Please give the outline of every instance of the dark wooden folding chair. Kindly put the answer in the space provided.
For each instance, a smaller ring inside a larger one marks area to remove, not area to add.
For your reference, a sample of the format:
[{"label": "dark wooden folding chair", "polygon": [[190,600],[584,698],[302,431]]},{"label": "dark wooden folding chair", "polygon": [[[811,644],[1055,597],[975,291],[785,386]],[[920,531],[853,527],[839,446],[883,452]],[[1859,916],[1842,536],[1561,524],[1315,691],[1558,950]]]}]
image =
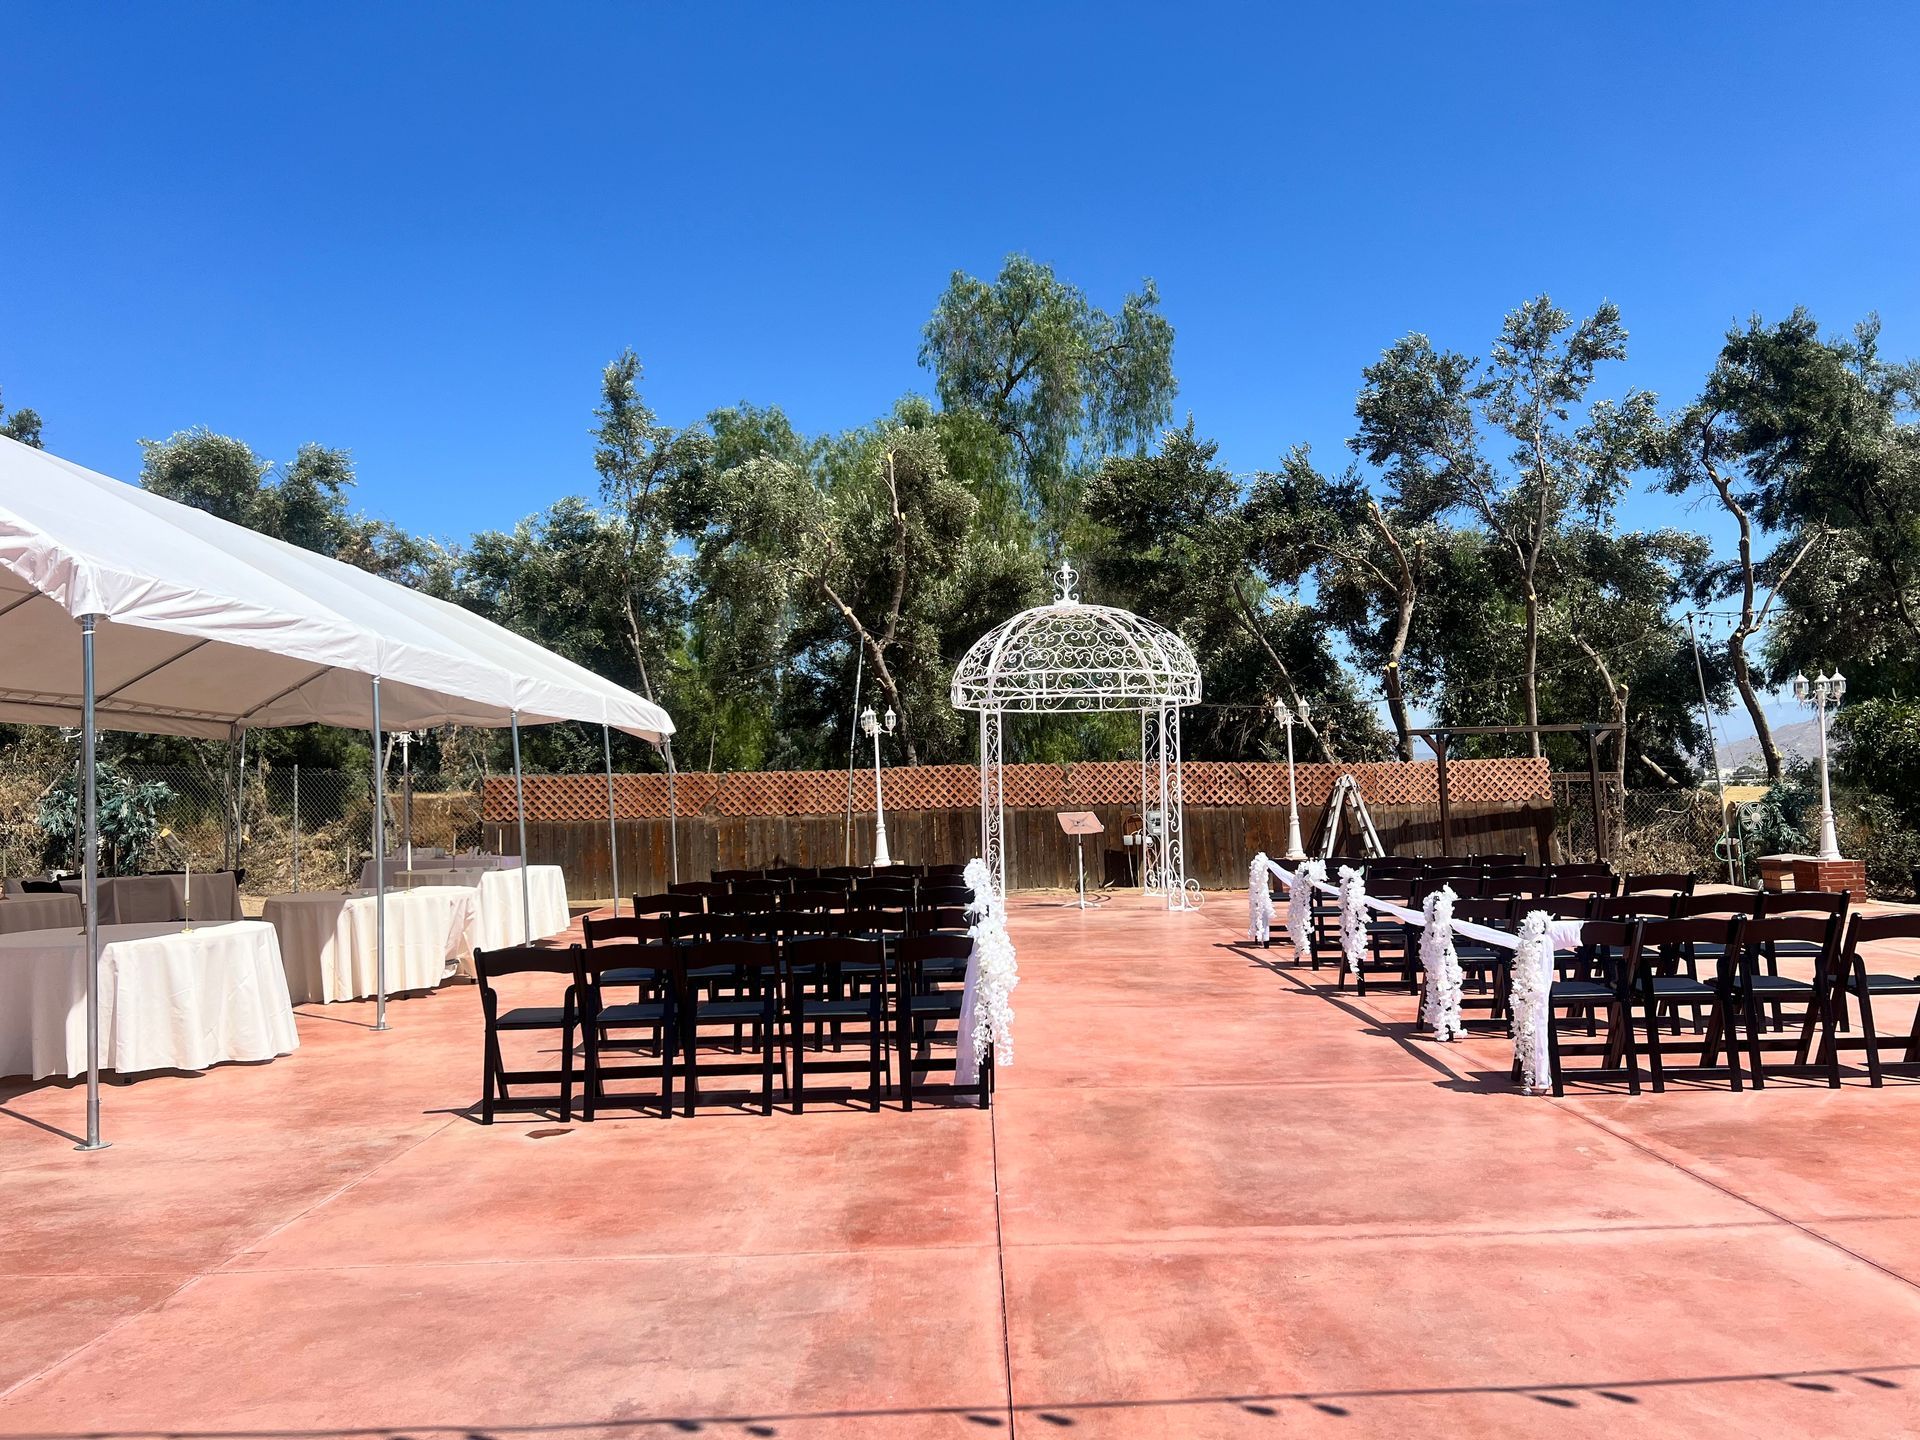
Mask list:
[{"label": "dark wooden folding chair", "polygon": [[[1768,1071],[1803,1070],[1817,1064],[1834,1089],[1841,1083],[1837,1054],[1832,1046],[1823,1045],[1818,1058],[1810,1055],[1811,1042],[1828,1028],[1824,1023],[1832,1007],[1842,936],[1842,913],[1782,916],[1770,918],[1739,917],[1732,942],[1737,960],[1730,977],[1745,1028],[1753,1088],[1764,1088]],[[1804,1005],[1800,1037],[1769,1038],[1761,1034],[1761,1004],[1770,1006],[1777,1021],[1784,1004]],[[1812,961],[1812,978],[1806,981],[1779,973],[1774,957],[1780,948],[1789,946]],[[1764,1051],[1788,1049],[1795,1051],[1793,1066],[1767,1066],[1763,1061]]]},{"label": "dark wooden folding chair", "polygon": [[[588,1077],[582,1114],[591,1121],[601,1107],[630,1107],[644,1111],[656,1103],[663,1118],[672,1116],[675,1069],[681,1049],[681,1007],[685,993],[684,950],[680,945],[653,943],[633,937],[614,938],[604,930],[598,942],[588,947],[584,960],[583,1044]],[[608,1081],[650,1080],[656,1083],[652,1095],[608,1091]],[[624,987],[644,976],[638,1000],[609,1002],[606,987]],[[617,1032],[647,1031],[648,1041],[623,1041]]]},{"label": "dark wooden folding chair", "polygon": [[[1350,972],[1343,954],[1339,966],[1338,988],[1344,989],[1351,972],[1358,996],[1368,994],[1368,974],[1393,975],[1394,982],[1415,990],[1419,932],[1401,921],[1369,908],[1364,917],[1367,941],[1366,955],[1357,971]],[[1418,909],[1422,901],[1416,898],[1416,882],[1409,878],[1367,876],[1367,896],[1411,909]],[[1334,944],[1338,950],[1338,906],[1336,901],[1334,923]]]},{"label": "dark wooden folding chair", "polygon": [[1693,895],[1696,885],[1696,879],[1693,875],[1679,872],[1665,872],[1624,876],[1618,894],[1633,895],[1651,892],[1661,892],[1683,895]]},{"label": "dark wooden folding chair", "polygon": [[[580,1030],[585,982],[582,946],[559,948],[515,947],[473,952],[484,1023],[481,1123],[490,1125],[498,1110],[545,1110],[556,1105],[561,1122],[571,1120],[576,1042]],[[560,1005],[516,1006],[502,1013],[495,981],[518,974],[557,974],[567,978],[567,987]],[[551,1033],[560,1036],[559,1065],[551,1070],[507,1070],[499,1038],[504,1033]],[[555,1081],[558,1096],[513,1096],[511,1085],[536,1083]]]},{"label": "dark wooden folding chair", "polygon": [[[902,1107],[911,1111],[917,1093],[976,1097],[980,1108],[990,1108],[994,1065],[990,1048],[974,1084],[932,1084],[916,1077],[916,1072],[956,1071],[959,1047],[973,1044],[972,1036],[960,1034],[958,1024],[963,1003],[965,970],[973,942],[970,938],[945,935],[909,935],[894,948],[895,1039]],[[950,1044],[954,1054],[935,1053]],[[941,1028],[951,1022],[952,1031]]]},{"label": "dark wooden folding chair", "polygon": [[[1878,956],[1865,953],[1866,947],[1920,939],[1920,914],[1900,913],[1869,916],[1855,912],[1849,920],[1841,953],[1835,967],[1835,986],[1823,1024],[1822,1048],[1833,1053],[1844,1049],[1863,1051],[1871,1086],[1880,1087],[1887,1073],[1905,1077],[1920,1076],[1920,1003],[1916,1003],[1913,1023],[1905,1038],[1882,1037],[1874,1004],[1877,999],[1920,997],[1920,965],[1911,956],[1900,959],[1898,969]],[[1860,1035],[1839,1035],[1838,1025],[1845,996],[1859,1004]],[[1899,1046],[1898,1060],[1882,1060],[1882,1050]]]},{"label": "dark wooden folding chair", "polygon": [[1608,864],[1574,863],[1551,866],[1552,888],[1559,893],[1585,892],[1600,895],[1614,895],[1618,886],[1618,877]]},{"label": "dark wooden folding chair", "polygon": [[[755,1098],[753,1089],[702,1094],[702,1079],[742,1077],[759,1079],[757,1095],[763,1115],[772,1113],[776,1085],[785,1082],[785,1021],[780,947],[768,941],[735,938],[709,940],[687,947],[682,953],[685,977],[680,996],[680,1042],[684,1065],[683,1112],[690,1117],[702,1099],[734,1103]],[[727,1027],[732,1035],[708,1034],[712,1027]],[[732,1059],[708,1059],[709,1055],[732,1055]]]},{"label": "dark wooden folding chair", "polygon": [[648,895],[635,895],[631,897],[631,912],[637,916],[667,914],[695,914],[704,913],[706,906],[704,893],[676,893],[670,891],[664,894]]},{"label": "dark wooden folding chair", "polygon": [[[827,936],[790,940],[785,949],[785,976],[790,1027],[790,1097],[795,1115],[803,1112],[810,1074],[866,1074],[866,1087],[839,1086],[812,1093],[830,1098],[864,1097],[870,1110],[878,1111],[887,1082],[888,1020],[885,982],[868,984],[863,995],[849,982],[852,974],[884,976],[886,956],[883,942]],[[846,1042],[866,1046],[865,1059],[842,1059]],[[822,1027],[830,1027],[833,1040],[828,1050]],[[809,1021],[815,1031],[810,1045],[807,1035]]]},{"label": "dark wooden folding chair", "polygon": [[[1637,981],[1643,1021],[1647,1036],[1646,1053],[1655,1091],[1664,1090],[1665,1058],[1668,1053],[1698,1055],[1693,1073],[1704,1078],[1723,1076],[1735,1091],[1743,1088],[1736,1023],[1738,1007],[1731,980],[1735,952],[1729,947],[1742,916],[1728,915],[1642,921]],[[1663,1041],[1660,1034],[1660,1012],[1676,1013],[1680,1006],[1688,1006],[1696,1016],[1707,1014],[1701,1039]],[[1713,955],[1712,980],[1698,978],[1699,958]],[[1726,1064],[1715,1064],[1724,1046]]]}]

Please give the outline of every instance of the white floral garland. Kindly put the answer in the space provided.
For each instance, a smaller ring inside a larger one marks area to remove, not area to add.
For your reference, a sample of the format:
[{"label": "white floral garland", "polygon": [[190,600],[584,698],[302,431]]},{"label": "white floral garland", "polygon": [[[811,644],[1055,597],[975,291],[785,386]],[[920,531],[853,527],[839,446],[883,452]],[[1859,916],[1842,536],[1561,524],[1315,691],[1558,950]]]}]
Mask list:
[{"label": "white floral garland", "polygon": [[1312,903],[1316,883],[1325,881],[1325,863],[1319,860],[1306,860],[1296,867],[1289,898],[1288,931],[1298,958],[1310,958],[1312,951],[1311,923],[1312,919]]},{"label": "white floral garland", "polygon": [[1350,867],[1342,867],[1339,872],[1340,935],[1343,958],[1350,973],[1358,974],[1367,955],[1367,906],[1363,871]]},{"label": "white floral garland", "polygon": [[975,894],[968,911],[979,918],[969,932],[976,946],[978,962],[971,1038],[975,1067],[984,1061],[990,1046],[997,1066],[1012,1065],[1014,1056],[1012,1031],[1014,1011],[1009,997],[1019,982],[1016,954],[1006,927],[1004,909],[991,884],[991,876],[984,861],[976,858],[967,864],[963,877]]},{"label": "white floral garland", "polygon": [[1464,976],[1455,948],[1452,923],[1456,895],[1449,886],[1444,885],[1426,898],[1420,952],[1426,979],[1422,1018],[1439,1041],[1457,1040],[1465,1034],[1461,1016]]},{"label": "white floral garland", "polygon": [[1270,862],[1263,851],[1254,856],[1250,866],[1248,887],[1249,901],[1249,940],[1265,945],[1270,939],[1274,908],[1269,886],[1270,878]]},{"label": "white floral garland", "polygon": [[1534,1093],[1548,1089],[1551,1083],[1548,1036],[1552,1018],[1550,991],[1556,971],[1550,934],[1551,918],[1545,911],[1535,911],[1527,915],[1518,929],[1518,943],[1513,962],[1510,986],[1513,1044],[1523,1088]]}]

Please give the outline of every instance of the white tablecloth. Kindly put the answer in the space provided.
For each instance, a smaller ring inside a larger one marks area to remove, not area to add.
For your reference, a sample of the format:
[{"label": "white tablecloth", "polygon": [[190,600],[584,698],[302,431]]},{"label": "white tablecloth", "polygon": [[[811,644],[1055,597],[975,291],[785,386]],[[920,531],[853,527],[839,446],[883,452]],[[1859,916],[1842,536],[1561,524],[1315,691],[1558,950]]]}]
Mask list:
[{"label": "white tablecloth", "polygon": [[79,896],[67,893],[57,894],[23,894],[0,899],[0,934],[46,929],[76,929],[83,924],[84,915]]},{"label": "white tablecloth", "polygon": [[[100,878],[100,924],[139,924],[187,920],[186,877],[182,874]],[[234,873],[230,871],[194,872],[191,885],[191,918],[196,924],[225,922],[244,918]],[[77,897],[83,893],[84,881],[76,876],[61,880],[63,889]],[[9,898],[20,894],[18,880],[6,881]]]},{"label": "white tablecloth", "polygon": [[[406,877],[410,888],[453,886],[475,889],[478,897],[478,946],[487,950],[527,943],[528,936],[523,920],[522,875],[526,877],[531,896],[532,935],[538,940],[567,930],[570,920],[563,870],[557,866],[533,865],[522,869],[483,871],[447,871],[445,881],[438,878],[439,872],[413,871]],[[469,953],[461,958],[461,974],[472,976],[473,970]]]},{"label": "white tablecloth", "polygon": [[[263,916],[276,929],[293,1004],[363,998],[377,993],[376,896],[310,891],[267,899]],[[386,986],[389,993],[435,988],[443,981],[448,960],[460,960],[468,966],[478,933],[478,891],[457,886],[388,891],[386,915],[387,962]]]},{"label": "white tablecloth", "polygon": [[[521,865],[520,857],[482,854],[447,855],[416,848],[411,867],[415,871],[438,870],[493,870],[516,869]],[[395,884],[400,873],[409,869],[404,850],[387,858],[384,862],[389,886]],[[364,862],[360,876],[360,889],[373,890],[376,884],[376,868],[373,859]]]},{"label": "white tablecloth", "polygon": [[[274,928],[257,920],[200,926],[185,934],[178,924],[102,926],[98,993],[100,1004],[99,1065],[122,1075],[159,1069],[201,1069],[225,1061],[260,1061],[293,1052],[299,1042]],[[85,937],[61,930],[0,934],[0,1075],[77,1076],[86,1069]]]}]

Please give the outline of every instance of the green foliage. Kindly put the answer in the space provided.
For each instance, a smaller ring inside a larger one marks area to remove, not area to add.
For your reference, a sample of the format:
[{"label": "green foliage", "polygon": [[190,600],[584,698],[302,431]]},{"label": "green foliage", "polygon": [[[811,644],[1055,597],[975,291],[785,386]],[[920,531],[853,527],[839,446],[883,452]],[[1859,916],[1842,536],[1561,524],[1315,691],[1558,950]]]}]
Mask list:
[{"label": "green foliage", "polygon": [[1890,797],[1912,821],[1920,822],[1920,701],[1887,697],[1871,697],[1861,701],[1851,701],[1833,712],[1830,737],[1836,772],[1846,783],[1860,790],[1877,791]]},{"label": "green foliage", "polygon": [[16,408],[11,414],[7,413],[4,405],[0,403],[0,435],[33,448],[44,448],[42,441],[42,421],[37,412],[30,408]]},{"label": "green foliage", "polygon": [[[161,831],[157,812],[175,798],[172,789],[161,781],[134,781],[112,760],[101,760],[96,766],[96,824],[109,873],[135,873],[152,860]],[[58,779],[39,800],[36,819],[47,840],[46,865],[79,868],[82,824],[80,786],[77,768]]]},{"label": "green foliage", "polygon": [[1022,255],[1011,255],[991,283],[956,270],[924,331],[920,359],[935,375],[937,392],[945,411],[973,414],[1001,441],[996,459],[1011,466],[1029,510],[1046,535],[1056,539],[1066,533],[1077,509],[1081,481],[1088,467],[1113,450],[1144,451],[1156,431],[1168,421],[1177,387],[1171,364],[1173,328],[1160,312],[1158,290],[1150,278],[1113,313],[1095,307],[1080,289],[1057,278],[1051,268]]}]

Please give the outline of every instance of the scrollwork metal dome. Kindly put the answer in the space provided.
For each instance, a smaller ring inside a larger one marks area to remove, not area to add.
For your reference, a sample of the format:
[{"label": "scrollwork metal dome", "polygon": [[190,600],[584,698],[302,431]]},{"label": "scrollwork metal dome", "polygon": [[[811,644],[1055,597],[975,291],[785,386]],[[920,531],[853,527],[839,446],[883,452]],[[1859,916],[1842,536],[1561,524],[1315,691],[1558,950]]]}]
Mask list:
[{"label": "scrollwork metal dome", "polygon": [[1064,561],[1056,578],[1059,594],[1053,603],[1024,610],[975,641],[956,668],[951,687],[951,702],[960,710],[1049,713],[1127,710],[1155,711],[1199,702],[1201,691],[1199,667],[1189,646],[1175,633],[1126,610],[1081,602],[1073,593],[1077,574]]}]

